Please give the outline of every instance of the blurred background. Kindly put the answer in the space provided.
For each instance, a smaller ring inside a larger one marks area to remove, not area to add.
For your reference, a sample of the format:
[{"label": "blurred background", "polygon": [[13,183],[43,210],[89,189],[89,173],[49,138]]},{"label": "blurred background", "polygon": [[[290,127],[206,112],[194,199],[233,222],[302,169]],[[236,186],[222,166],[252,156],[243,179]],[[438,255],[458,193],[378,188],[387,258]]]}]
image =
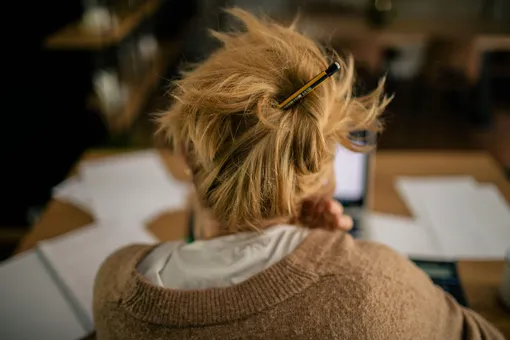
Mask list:
[{"label": "blurred background", "polygon": [[510,1],[506,0],[136,0],[55,0],[53,1],[8,1],[3,5],[2,76],[2,112],[1,135],[2,161],[1,192],[3,205],[0,211],[0,245],[2,258],[7,256],[50,199],[52,187],[63,180],[75,162],[86,149],[99,147],[120,148],[150,147],[155,145],[151,114],[163,110],[169,102],[165,93],[170,79],[175,79],[180,63],[200,61],[218,46],[208,35],[207,29],[227,29],[234,23],[220,10],[225,7],[238,6],[289,23],[299,13],[301,31],[342,53],[352,53],[357,61],[358,80],[357,94],[372,89],[381,75],[388,76],[388,91],[397,94],[385,117],[386,130],[379,142],[380,149],[463,149],[483,149],[490,153],[508,173],[510,168]]}]

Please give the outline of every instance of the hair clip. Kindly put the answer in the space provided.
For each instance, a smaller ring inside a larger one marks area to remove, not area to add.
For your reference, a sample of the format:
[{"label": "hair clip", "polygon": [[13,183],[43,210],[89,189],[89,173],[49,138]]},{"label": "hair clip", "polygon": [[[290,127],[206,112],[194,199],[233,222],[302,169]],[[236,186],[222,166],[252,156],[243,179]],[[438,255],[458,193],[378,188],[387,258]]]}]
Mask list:
[{"label": "hair clip", "polygon": [[340,63],[335,62],[329,66],[326,70],[320,73],[308,82],[302,87],[297,91],[290,96],[277,106],[277,108],[282,109],[287,109],[296,102],[307,95],[325,80],[330,77],[336,72],[340,69]]}]

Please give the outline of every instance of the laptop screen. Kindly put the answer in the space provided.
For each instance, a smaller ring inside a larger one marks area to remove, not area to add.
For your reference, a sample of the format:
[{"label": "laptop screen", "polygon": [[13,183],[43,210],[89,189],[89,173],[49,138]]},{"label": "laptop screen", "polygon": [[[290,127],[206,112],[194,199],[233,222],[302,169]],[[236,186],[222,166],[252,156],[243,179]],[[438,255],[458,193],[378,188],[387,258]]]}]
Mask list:
[{"label": "laptop screen", "polygon": [[338,146],[335,158],[334,166],[336,185],[335,187],[334,198],[341,202],[346,207],[351,207],[362,206],[364,203],[366,194],[368,173],[368,154],[354,152],[340,146]]}]

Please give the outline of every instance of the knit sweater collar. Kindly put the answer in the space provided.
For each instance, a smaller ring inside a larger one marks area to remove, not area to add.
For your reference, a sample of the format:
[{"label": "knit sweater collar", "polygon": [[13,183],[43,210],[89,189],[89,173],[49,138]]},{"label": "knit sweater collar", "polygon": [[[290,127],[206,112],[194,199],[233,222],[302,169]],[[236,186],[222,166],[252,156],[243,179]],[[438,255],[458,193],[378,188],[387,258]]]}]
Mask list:
[{"label": "knit sweater collar", "polygon": [[319,279],[318,268],[324,255],[344,234],[318,230],[314,230],[291,254],[264,271],[235,286],[202,290],[174,290],[153,285],[142,274],[137,271],[136,266],[152,248],[141,248],[129,262],[129,273],[121,299],[123,308],[131,315],[144,321],[156,324],[178,327],[218,324],[244,318],[275,305],[301,292],[314,283]]}]

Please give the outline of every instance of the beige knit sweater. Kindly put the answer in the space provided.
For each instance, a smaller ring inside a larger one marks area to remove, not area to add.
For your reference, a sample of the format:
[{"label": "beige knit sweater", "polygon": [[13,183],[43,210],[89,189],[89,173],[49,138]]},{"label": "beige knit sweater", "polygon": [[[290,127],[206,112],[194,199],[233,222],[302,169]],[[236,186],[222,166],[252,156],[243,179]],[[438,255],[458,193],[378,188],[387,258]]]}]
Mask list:
[{"label": "beige knit sweater", "polygon": [[153,247],[136,245],[121,249],[107,259],[100,270],[96,279],[94,295],[94,312],[98,339],[359,339],[424,339],[428,340],[471,339],[503,339],[502,335],[478,314],[459,305],[439,288],[433,285],[427,276],[409,261],[382,245],[354,240],[345,233],[314,230],[293,253],[268,269],[235,286],[197,291],[172,290],[150,284],[136,269],[136,265]]}]

